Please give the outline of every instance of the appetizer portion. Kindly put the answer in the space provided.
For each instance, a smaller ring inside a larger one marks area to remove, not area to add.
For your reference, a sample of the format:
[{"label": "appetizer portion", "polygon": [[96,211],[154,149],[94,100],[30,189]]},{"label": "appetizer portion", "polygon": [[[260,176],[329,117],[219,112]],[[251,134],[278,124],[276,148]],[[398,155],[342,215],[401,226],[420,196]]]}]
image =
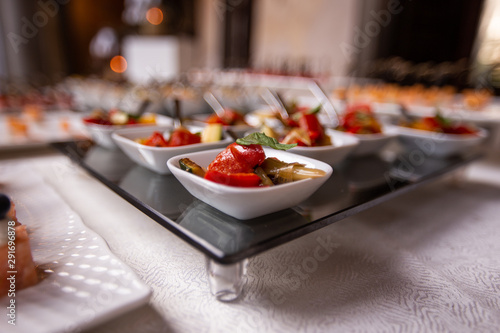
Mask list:
[{"label": "appetizer portion", "polygon": [[28,136],[29,126],[27,122],[23,119],[22,118],[17,116],[16,116],[11,115],[7,116],[7,126],[9,131],[11,135],[24,137]]},{"label": "appetizer portion", "polygon": [[400,124],[401,126],[415,129],[448,134],[475,134],[479,132],[476,128],[469,125],[453,121],[444,117],[438,112],[435,116],[431,117],[425,117],[410,121],[404,122]]},{"label": "appetizer portion", "polygon": [[211,124],[221,124],[225,126],[230,126],[247,125],[247,123],[245,122],[243,114],[235,110],[227,108],[225,108],[223,113],[220,117],[216,114],[213,114],[208,117],[205,121],[206,123]]},{"label": "appetizer portion", "polygon": [[463,99],[463,103],[465,107],[471,110],[477,111],[483,109],[490,104],[493,98],[491,91],[484,89],[465,89],[462,91]]},{"label": "appetizer portion", "polygon": [[348,107],[341,119],[340,124],[337,128],[337,130],[355,134],[373,134],[382,133],[382,127],[380,123],[375,116],[372,109],[369,105],[365,104],[356,104]]},{"label": "appetizer portion", "polygon": [[262,133],[253,133],[243,138],[238,140],[216,156],[216,157],[208,166],[206,170],[188,158],[183,158],[179,160],[179,165],[181,169],[199,176],[214,182],[231,186],[242,187],[272,186],[304,179],[322,177],[326,175],[323,170],[305,167],[305,165],[297,163],[286,163],[274,158],[267,158],[262,146],[268,146],[275,149],[282,150],[286,150],[295,147],[297,144],[280,144],[276,139],[269,137]]},{"label": "appetizer portion", "polygon": [[332,143],[329,136],[325,134],[324,128],[317,117],[317,113],[321,110],[321,106],[309,109],[303,109],[294,113],[287,123],[290,129],[284,138],[279,141],[285,144],[296,144],[299,146],[305,146],[309,147],[318,146],[324,146],[331,145]]},{"label": "appetizer portion", "polygon": [[94,124],[112,126],[121,125],[150,124],[155,124],[156,122],[155,116],[152,114],[146,114],[139,116],[135,116],[127,113],[118,109],[111,109],[108,113],[100,109],[96,109],[87,117],[83,118],[83,122],[87,124]]},{"label": "appetizer portion", "polygon": [[318,160],[284,151],[297,145],[284,145],[262,133],[253,133],[225,146],[224,150],[218,149],[179,154],[169,159],[167,164],[172,173],[191,195],[226,214],[235,218],[245,220],[254,218],[298,205],[314,193],[320,186],[326,182],[333,172],[333,168],[327,164]]},{"label": "appetizer portion", "polygon": [[[15,206],[6,195],[0,193],[0,297],[6,295],[11,292],[29,287],[37,283],[38,279],[35,265],[32,258],[30,243],[26,226],[20,224],[16,216]],[[14,282],[15,288],[11,287]]]},{"label": "appetizer portion", "polygon": [[141,144],[154,147],[176,147],[200,143],[205,143],[216,142],[222,140],[222,125],[218,124],[210,124],[203,129],[202,132],[192,133],[186,128],[181,126],[172,131],[169,136],[166,136],[162,133],[158,131],[154,131],[148,138],[139,138],[134,140]]},{"label": "appetizer portion", "polygon": [[294,107],[293,111],[288,118],[283,118],[279,113],[275,113],[274,116],[280,122],[281,126],[277,128],[264,124],[261,129],[266,135],[275,139],[284,144],[296,144],[297,146],[306,147],[327,146],[332,144],[330,137],[325,134],[325,129],[318,119],[317,114],[321,109],[321,105],[314,108],[300,107],[302,108]]}]

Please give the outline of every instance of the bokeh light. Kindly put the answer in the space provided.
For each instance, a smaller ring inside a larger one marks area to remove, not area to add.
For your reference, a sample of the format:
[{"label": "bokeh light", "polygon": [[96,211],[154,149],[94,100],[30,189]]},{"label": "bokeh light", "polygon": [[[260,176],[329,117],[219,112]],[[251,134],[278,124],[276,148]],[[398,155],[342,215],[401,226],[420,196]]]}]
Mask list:
[{"label": "bokeh light", "polygon": [[110,63],[110,67],[114,72],[119,73],[123,73],[127,68],[127,63],[126,59],[122,56],[115,56],[111,59]]},{"label": "bokeh light", "polygon": [[162,10],[156,7],[153,7],[148,10],[146,14],[146,18],[148,21],[150,23],[154,25],[159,25],[163,20],[163,15]]}]

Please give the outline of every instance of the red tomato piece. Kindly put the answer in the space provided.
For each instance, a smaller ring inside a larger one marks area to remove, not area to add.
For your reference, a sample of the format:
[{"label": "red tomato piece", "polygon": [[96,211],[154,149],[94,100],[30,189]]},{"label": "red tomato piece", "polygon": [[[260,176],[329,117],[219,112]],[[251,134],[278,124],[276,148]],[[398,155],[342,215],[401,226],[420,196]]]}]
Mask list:
[{"label": "red tomato piece", "polygon": [[347,129],[347,132],[351,133],[358,134],[361,132],[362,128],[361,126],[352,126]]},{"label": "red tomato piece", "polygon": [[233,143],[226,148],[223,152],[219,153],[212,163],[208,166],[207,170],[213,170],[225,173],[248,173],[253,172],[253,169],[264,161],[265,157],[264,151],[260,145],[253,145],[243,146],[236,143]]},{"label": "red tomato piece", "polygon": [[244,118],[241,114],[234,110],[230,109],[225,109],[223,114],[221,118],[215,114],[210,115],[205,122],[210,123],[219,123],[227,126],[231,125],[235,125],[238,122],[244,122]]},{"label": "red tomato piece", "polygon": [[288,111],[290,114],[301,113],[308,111],[310,108],[306,106],[301,106],[293,105],[289,107]]},{"label": "red tomato piece", "polygon": [[231,109],[225,109],[223,117],[225,122],[229,125],[233,125],[237,122],[239,121],[243,122],[245,120],[244,119],[243,115],[242,115],[236,111]]},{"label": "red tomato piece", "polygon": [[266,159],[265,153],[261,145],[256,144],[246,145],[241,145],[234,143],[229,146],[233,154],[236,158],[240,160],[245,161],[248,166],[253,169],[262,163]]},{"label": "red tomato piece", "polygon": [[446,133],[455,134],[473,134],[477,133],[475,130],[464,125],[457,125],[459,126],[452,127],[447,130]]},{"label": "red tomato piece", "polygon": [[127,122],[128,125],[133,125],[138,124],[138,122],[135,118],[129,117],[128,121]]},{"label": "red tomato piece", "polygon": [[230,148],[226,148],[225,150],[218,154],[216,158],[209,164],[207,170],[212,170],[221,172],[226,173],[247,173],[253,170],[243,161],[237,160],[233,154]]},{"label": "red tomato piece", "polygon": [[426,117],[421,120],[426,124],[426,125],[432,128],[438,128],[440,127],[440,123],[438,121],[435,117]]},{"label": "red tomato piece", "polygon": [[310,146],[309,145],[301,140],[297,139],[296,138],[295,142],[292,143],[296,143],[299,146],[306,147]]},{"label": "red tomato piece", "polygon": [[366,104],[355,104],[350,106],[349,106],[346,111],[346,114],[354,113],[359,112],[370,114],[373,113],[371,108],[370,105]]},{"label": "red tomato piece", "polygon": [[212,124],[221,124],[225,125],[221,119],[215,114],[211,114],[206,120],[207,123]]},{"label": "red tomato piece", "polygon": [[206,179],[214,182],[231,186],[244,187],[258,187],[261,181],[260,177],[254,173],[235,173],[229,174],[213,170],[209,170],[211,171],[207,171],[204,177]]},{"label": "red tomato piece", "polygon": [[315,143],[323,137],[323,128],[315,114],[304,114],[300,117],[299,122],[299,127],[305,130],[308,134],[310,139],[313,144]]},{"label": "red tomato piece", "polygon": [[284,121],[286,121],[286,125],[290,127],[299,127],[299,125],[296,121],[291,118],[289,118]]},{"label": "red tomato piece", "polygon": [[111,125],[113,124],[109,121],[105,119],[98,118],[94,118],[88,117],[89,118],[84,118],[83,120],[85,123],[89,123],[101,125]]},{"label": "red tomato piece", "polygon": [[199,143],[201,143],[201,137],[198,135],[192,133],[188,130],[184,128],[180,127],[173,131],[170,137],[169,144],[167,144],[171,147],[181,146]]},{"label": "red tomato piece", "polygon": [[148,146],[159,147],[166,147],[168,146],[168,142],[167,142],[161,132],[155,131],[143,144]]}]

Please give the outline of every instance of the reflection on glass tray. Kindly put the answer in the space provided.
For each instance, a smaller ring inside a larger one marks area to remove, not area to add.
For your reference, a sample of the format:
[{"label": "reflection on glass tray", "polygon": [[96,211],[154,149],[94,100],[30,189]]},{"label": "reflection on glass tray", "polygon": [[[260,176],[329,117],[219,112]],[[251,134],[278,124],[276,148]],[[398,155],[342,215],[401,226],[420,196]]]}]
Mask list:
[{"label": "reflection on glass tray", "polygon": [[203,236],[205,240],[215,245],[221,250],[226,253],[230,253],[266,240],[269,236],[273,236],[277,233],[281,232],[285,232],[295,227],[299,227],[308,221],[300,214],[292,209],[286,209],[279,212],[270,214],[265,218],[256,218],[249,220],[239,220],[227,215],[205,203],[196,199],[182,214],[176,221],[183,227],[197,235]]},{"label": "reflection on glass tray", "polygon": [[191,202],[193,198],[189,193],[177,180],[173,175],[161,175],[143,167],[135,164],[120,180],[119,185],[122,189],[130,193],[133,193],[136,198],[148,206],[153,207],[159,212],[164,215],[175,219],[180,215],[186,204]]},{"label": "reflection on glass tray", "polygon": [[414,156],[407,154],[401,154],[393,161],[389,173],[390,177],[394,179],[415,182],[421,181],[439,170],[444,170],[451,164],[461,163],[462,158],[459,156],[451,156],[447,158],[433,158],[427,157],[424,162],[417,158],[416,160]]},{"label": "reflection on glass tray", "polygon": [[481,154],[475,153],[469,156],[457,156],[445,159],[434,159],[426,158],[415,163],[407,165],[403,161],[414,161],[414,156],[407,156],[403,153],[391,152],[377,156],[352,157],[335,166],[332,177],[310,197],[295,207],[245,221],[233,218],[192,197],[172,175],[159,175],[135,164],[119,151],[106,149],[92,145],[87,141],[56,143],[55,147],[78,163],[90,173],[147,215],[213,259],[221,263],[233,263],[287,242],[397,196],[480,158]]}]

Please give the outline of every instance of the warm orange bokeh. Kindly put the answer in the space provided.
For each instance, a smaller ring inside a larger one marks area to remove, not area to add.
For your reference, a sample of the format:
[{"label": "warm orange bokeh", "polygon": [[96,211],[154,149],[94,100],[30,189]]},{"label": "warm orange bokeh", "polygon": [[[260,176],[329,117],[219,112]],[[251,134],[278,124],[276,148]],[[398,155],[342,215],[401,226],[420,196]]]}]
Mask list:
[{"label": "warm orange bokeh", "polygon": [[126,59],[122,56],[115,56],[111,59],[110,63],[110,67],[114,72],[119,73],[123,73],[127,68],[127,63]]},{"label": "warm orange bokeh", "polygon": [[162,10],[156,7],[153,7],[148,10],[146,14],[146,18],[148,21],[150,23],[154,25],[159,25],[163,20],[163,15]]}]

